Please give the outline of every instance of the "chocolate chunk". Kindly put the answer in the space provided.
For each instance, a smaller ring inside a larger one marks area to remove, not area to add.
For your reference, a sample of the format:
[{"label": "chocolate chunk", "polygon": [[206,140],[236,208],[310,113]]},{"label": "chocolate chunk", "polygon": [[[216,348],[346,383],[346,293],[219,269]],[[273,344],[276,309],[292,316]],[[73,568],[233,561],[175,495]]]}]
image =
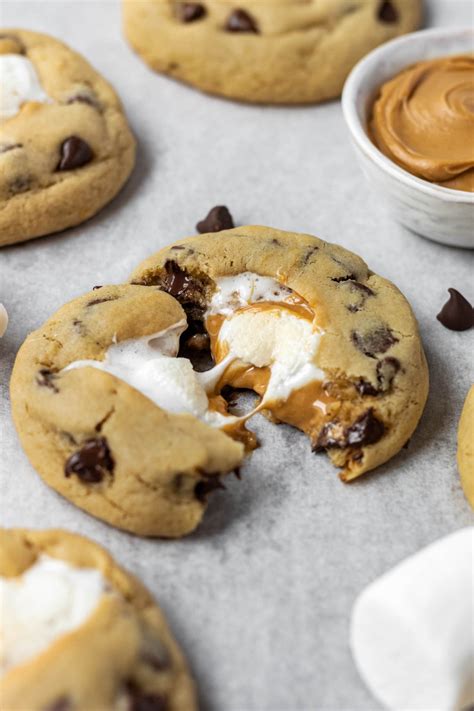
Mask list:
[{"label": "chocolate chunk", "polygon": [[103,285],[95,285],[92,290],[97,290],[103,288]]},{"label": "chocolate chunk", "polygon": [[50,389],[54,392],[58,394],[59,390],[55,384],[53,379],[57,378],[57,374],[47,368],[43,368],[38,371],[36,376],[36,380],[37,384],[41,387],[45,387]]},{"label": "chocolate chunk", "polygon": [[227,207],[225,206],[214,206],[209,212],[205,219],[197,223],[196,228],[200,234],[204,233],[217,232],[228,229],[234,228],[234,224],[233,219]]},{"label": "chocolate chunk", "polygon": [[80,449],[69,457],[65,464],[65,473],[66,477],[76,474],[84,483],[96,483],[101,481],[108,472],[112,472],[114,468],[114,461],[108,446],[107,440],[103,437],[87,440]]},{"label": "chocolate chunk", "polygon": [[70,699],[66,696],[62,696],[54,702],[46,707],[44,707],[44,711],[69,711],[73,708]]},{"label": "chocolate chunk", "polygon": [[225,29],[230,32],[253,33],[259,33],[258,27],[255,21],[249,13],[241,9],[234,9],[227,19]]},{"label": "chocolate chunk", "polygon": [[353,292],[359,293],[366,297],[374,296],[374,291],[367,286],[357,281],[348,281],[350,291]]},{"label": "chocolate chunk", "polygon": [[170,248],[172,250],[178,251],[185,250],[186,248],[185,246],[181,245],[175,245]]},{"label": "chocolate chunk", "polygon": [[376,443],[381,438],[385,431],[384,424],[374,415],[372,407],[357,419],[352,425],[345,427],[338,421],[329,422],[322,429],[319,435],[313,450],[317,452],[332,448],[338,448],[340,449],[348,447],[365,446]]},{"label": "chocolate chunk", "polygon": [[376,396],[379,394],[379,390],[375,388],[372,384],[365,379],[361,378],[355,384],[355,386],[360,395],[365,396]]},{"label": "chocolate chunk", "polygon": [[76,136],[71,136],[61,143],[60,152],[61,157],[56,170],[59,171],[66,171],[75,169],[83,166],[87,164],[93,159],[94,155],[92,150],[87,142]]},{"label": "chocolate chunk", "polygon": [[214,477],[201,480],[197,483],[194,490],[196,498],[202,502],[206,502],[208,494],[215,490],[220,489],[225,489],[225,487],[222,483],[217,476],[212,476]]},{"label": "chocolate chunk", "polygon": [[384,424],[375,416],[372,408],[370,408],[354,422],[351,426],[347,428],[345,433],[346,439],[346,446],[366,446],[378,442],[384,434],[385,430]]},{"label": "chocolate chunk", "polygon": [[166,698],[160,695],[149,693],[141,689],[133,682],[128,682],[126,688],[129,704],[128,711],[167,711],[169,707],[167,703]]},{"label": "chocolate chunk", "polygon": [[379,6],[377,15],[379,20],[386,23],[397,23],[399,19],[398,11],[391,0],[382,0]]},{"label": "chocolate chunk", "polygon": [[458,331],[468,330],[474,326],[474,311],[470,303],[454,288],[449,288],[450,297],[443,307],[437,318],[445,327],[451,330]]},{"label": "chocolate chunk", "polygon": [[176,12],[177,16],[181,21],[186,23],[193,22],[200,19],[206,15],[206,10],[203,4],[199,3],[189,2],[179,2],[176,7]]},{"label": "chocolate chunk", "polygon": [[351,335],[352,341],[356,348],[369,357],[374,358],[376,354],[384,353],[395,344],[399,341],[393,334],[390,329],[384,326],[382,326],[362,334],[354,330]]},{"label": "chocolate chunk", "polygon": [[210,338],[208,334],[204,333],[195,333],[187,340],[185,345],[190,349],[200,351],[209,350],[210,344]]},{"label": "chocolate chunk", "polygon": [[329,448],[342,448],[346,446],[345,429],[341,422],[333,421],[324,425],[313,448],[313,451],[320,452]]},{"label": "chocolate chunk", "polygon": [[164,266],[166,274],[163,285],[165,291],[176,298],[185,298],[191,295],[191,292],[196,288],[196,283],[192,276],[185,271],[173,260],[167,260]]}]

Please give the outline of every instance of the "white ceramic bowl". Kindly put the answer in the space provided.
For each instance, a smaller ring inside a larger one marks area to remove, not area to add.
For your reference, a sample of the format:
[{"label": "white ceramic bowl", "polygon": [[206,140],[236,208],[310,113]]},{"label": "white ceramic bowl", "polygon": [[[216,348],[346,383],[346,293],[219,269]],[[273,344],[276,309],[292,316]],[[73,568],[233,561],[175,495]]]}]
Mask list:
[{"label": "white ceramic bowl", "polygon": [[379,151],[367,134],[367,120],[374,101],[382,84],[410,65],[422,60],[451,55],[472,52],[474,45],[474,30],[467,28],[451,28],[426,30],[406,35],[381,46],[358,63],[349,76],[344,88],[342,99],[343,112],[363,170],[377,193],[385,200],[395,219],[411,230],[432,240],[453,246],[474,248],[474,193],[448,189],[418,178],[401,168]]}]

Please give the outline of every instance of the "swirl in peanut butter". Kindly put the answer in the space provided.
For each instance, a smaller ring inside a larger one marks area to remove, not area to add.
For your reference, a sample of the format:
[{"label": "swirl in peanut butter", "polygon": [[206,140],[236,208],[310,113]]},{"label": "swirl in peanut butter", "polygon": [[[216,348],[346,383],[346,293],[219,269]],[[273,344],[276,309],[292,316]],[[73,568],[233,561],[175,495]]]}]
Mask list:
[{"label": "swirl in peanut butter", "polygon": [[418,177],[451,189],[474,192],[474,55],[462,55],[435,59],[418,63],[408,68],[383,85],[374,106],[370,124],[370,131],[373,142],[382,152],[401,167]]}]

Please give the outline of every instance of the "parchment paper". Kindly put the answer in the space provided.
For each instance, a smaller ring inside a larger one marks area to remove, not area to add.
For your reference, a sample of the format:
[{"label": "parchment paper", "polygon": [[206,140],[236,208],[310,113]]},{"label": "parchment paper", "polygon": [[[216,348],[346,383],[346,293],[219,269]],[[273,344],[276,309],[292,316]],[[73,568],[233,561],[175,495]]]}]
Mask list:
[{"label": "parchment paper", "polygon": [[[130,50],[121,36],[119,2],[2,2],[1,24],[50,32],[84,54],[118,89],[140,145],[135,173],[120,197],[88,223],[61,234],[0,250],[0,297],[10,312],[11,324],[0,344],[0,428],[1,518],[4,525],[30,527],[65,527],[89,536],[108,547],[121,563],[140,576],[159,600],[198,680],[202,709],[213,711],[374,711],[379,708],[359,678],[348,648],[348,627],[353,599],[366,584],[418,548],[473,521],[460,487],[455,462],[456,425],[472,376],[472,333],[448,332],[435,318],[452,285],[474,301],[471,253],[426,241],[395,225],[371,192],[356,163],[338,101],[303,109],[251,107],[209,97],[152,73]],[[289,428],[272,426],[261,418],[256,425],[263,444],[244,468],[242,481],[229,477],[225,492],[214,494],[203,524],[193,536],[174,542],[143,540],[113,529],[80,511],[49,489],[30,467],[18,443],[9,415],[8,382],[15,353],[25,336],[64,303],[95,285],[124,281],[139,260],[173,240],[195,233],[194,225],[214,204],[228,204],[238,224],[257,223],[314,234],[358,252],[373,270],[394,281],[409,299],[418,315],[431,373],[431,394],[425,414],[409,448],[379,470],[349,486],[343,485],[326,457],[312,454],[306,437]],[[428,25],[468,25],[472,18],[469,0],[435,0],[429,3]]]}]

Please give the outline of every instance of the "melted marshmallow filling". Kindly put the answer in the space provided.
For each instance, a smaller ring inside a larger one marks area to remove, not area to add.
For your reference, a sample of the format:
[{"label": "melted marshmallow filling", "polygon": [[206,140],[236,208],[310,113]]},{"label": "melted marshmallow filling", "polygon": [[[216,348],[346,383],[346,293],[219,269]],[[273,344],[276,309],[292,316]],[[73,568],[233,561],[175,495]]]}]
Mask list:
[{"label": "melted marshmallow filling", "polygon": [[65,370],[87,367],[94,367],[109,373],[135,388],[164,410],[177,414],[191,414],[212,426],[221,427],[235,424],[253,414],[254,410],[243,418],[223,414],[212,407],[212,401],[229,366],[239,364],[270,369],[270,377],[263,400],[258,409],[275,400],[284,400],[294,391],[313,381],[324,379],[324,374],[315,363],[322,332],[315,326],[313,320],[305,318],[290,310],[296,298],[295,293],[271,278],[247,272],[234,277],[224,277],[216,281],[216,289],[206,314],[206,320],[213,316],[222,320],[217,340],[218,346],[226,353],[210,371],[196,373],[189,359],[178,358],[179,340],[187,325],[184,320],[158,333],[114,343],[107,349],[104,360],[81,360],[71,363]]},{"label": "melted marshmallow filling", "polygon": [[51,101],[41,86],[36,70],[33,64],[26,56],[15,54],[0,55],[0,120],[6,120],[16,115],[24,102],[33,101],[45,103]]},{"label": "melted marshmallow filling", "polygon": [[76,629],[86,622],[97,606],[102,596],[108,589],[107,583],[98,569],[78,568],[62,560],[43,555],[20,576],[12,578],[0,578],[0,672],[3,674],[11,668],[26,662],[47,649],[54,642],[66,634]]}]

